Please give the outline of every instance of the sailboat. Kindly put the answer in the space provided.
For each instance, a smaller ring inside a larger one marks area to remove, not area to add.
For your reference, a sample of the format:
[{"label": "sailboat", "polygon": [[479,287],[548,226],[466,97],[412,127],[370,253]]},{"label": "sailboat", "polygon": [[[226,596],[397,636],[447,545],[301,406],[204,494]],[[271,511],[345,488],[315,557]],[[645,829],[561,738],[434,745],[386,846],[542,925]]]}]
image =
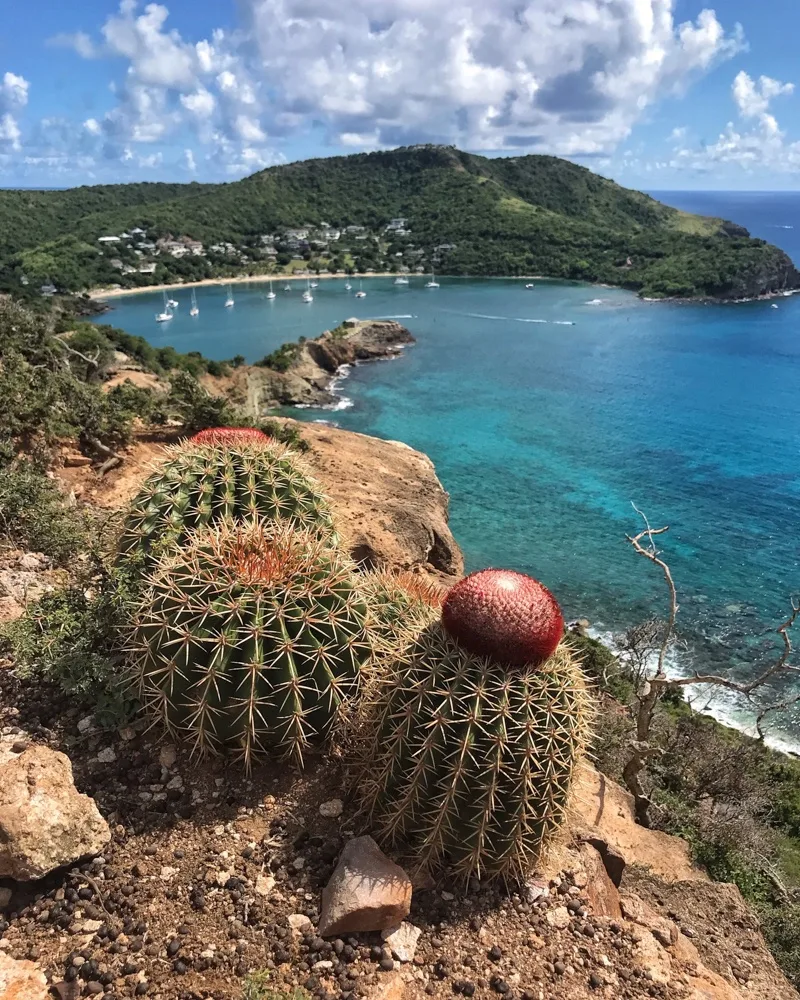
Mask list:
[{"label": "sailboat", "polygon": [[170,308],[169,301],[167,298],[166,292],[164,292],[164,310],[161,312],[156,314],[155,318],[157,322],[165,322],[170,320],[173,318],[173,314]]},{"label": "sailboat", "polygon": [[355,297],[360,298],[366,297],[366,293],[363,289],[363,280],[360,284],[359,290],[355,293]]},{"label": "sailboat", "polygon": [[345,283],[345,289],[349,291],[350,290],[352,289],[352,286],[349,281]]},{"label": "sailboat", "polygon": [[234,307],[235,303],[232,291],[232,287],[229,283],[227,297],[225,303],[225,308]]},{"label": "sailboat", "polygon": [[172,298],[168,298],[166,301],[166,305],[171,308],[177,308],[179,304],[178,300]]},{"label": "sailboat", "polygon": [[193,288],[191,295],[191,301],[190,316],[194,317],[199,314],[199,309],[197,305],[196,293]]},{"label": "sailboat", "polygon": [[291,292],[291,286],[290,284],[286,284],[284,287],[284,292]]},{"label": "sailboat", "polygon": [[314,281],[310,282],[310,288],[313,288],[311,289],[318,287],[318,283],[317,281]]},{"label": "sailboat", "polygon": [[394,282],[395,285],[405,285],[409,284],[409,279],[402,276],[397,276]]},{"label": "sailboat", "polygon": [[438,282],[436,282],[434,273],[432,270],[431,276],[431,280],[425,284],[425,288],[436,288],[440,287]]},{"label": "sailboat", "polygon": [[270,278],[269,285],[269,291],[266,296],[267,299],[276,299],[276,294],[273,290],[272,285],[272,281]]},{"label": "sailboat", "polygon": [[307,289],[303,292],[302,296],[302,300],[307,303],[313,302],[313,296],[311,290],[311,286],[307,278]]}]

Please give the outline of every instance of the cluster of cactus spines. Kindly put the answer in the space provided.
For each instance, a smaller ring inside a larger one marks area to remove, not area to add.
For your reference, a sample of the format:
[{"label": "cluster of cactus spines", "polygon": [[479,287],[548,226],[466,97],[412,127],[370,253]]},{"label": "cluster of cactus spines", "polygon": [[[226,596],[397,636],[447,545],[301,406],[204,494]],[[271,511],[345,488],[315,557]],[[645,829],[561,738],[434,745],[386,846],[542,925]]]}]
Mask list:
[{"label": "cluster of cactus spines", "polygon": [[555,650],[564,635],[564,619],[556,599],[544,585],[531,577],[515,571],[488,569],[470,574],[451,589],[443,605],[442,620],[445,628],[463,647],[478,655],[488,656],[496,662],[512,665],[535,664],[545,661]]},{"label": "cluster of cactus spines", "polygon": [[330,736],[348,702],[358,694],[362,667],[371,651],[367,604],[356,587],[354,567],[342,552],[309,532],[283,525],[226,524],[191,535],[186,546],[161,560],[138,601],[132,620],[129,648],[139,697],[175,736],[187,738],[198,752],[234,752],[250,767],[255,756],[269,752],[291,757],[301,766],[306,749]]},{"label": "cluster of cactus spines", "polygon": [[294,452],[273,441],[252,440],[222,446],[200,443],[188,443],[169,450],[165,462],[150,475],[131,504],[119,539],[119,551],[124,559],[143,554],[147,564],[155,547],[157,553],[174,544],[182,544],[193,530],[227,521],[242,521],[247,519],[284,520],[302,529],[306,528],[333,539],[333,524],[329,505],[321,487]]},{"label": "cluster of cactus spines", "polygon": [[202,430],[196,433],[189,439],[191,443],[202,444],[225,445],[244,443],[251,441],[268,441],[269,437],[262,431],[256,428],[248,427],[214,427]]},{"label": "cluster of cactus spines", "polygon": [[[545,847],[562,825],[574,775],[585,751],[590,727],[590,702],[583,675],[568,646],[560,644],[544,662],[512,665],[467,650],[442,621],[428,621],[396,650],[376,680],[361,714],[355,742],[361,760],[354,777],[364,816],[375,835],[396,847],[408,847],[420,868],[446,868],[458,877],[522,876],[535,865]],[[513,631],[522,609],[510,619]],[[537,590],[528,589],[535,608]],[[502,596],[496,599],[498,610],[504,607]]]},{"label": "cluster of cactus spines", "polygon": [[382,569],[363,574],[360,580],[360,588],[370,603],[377,650],[381,653],[396,651],[398,638],[438,620],[446,593],[445,589],[425,577],[405,571],[396,572],[388,569]]}]

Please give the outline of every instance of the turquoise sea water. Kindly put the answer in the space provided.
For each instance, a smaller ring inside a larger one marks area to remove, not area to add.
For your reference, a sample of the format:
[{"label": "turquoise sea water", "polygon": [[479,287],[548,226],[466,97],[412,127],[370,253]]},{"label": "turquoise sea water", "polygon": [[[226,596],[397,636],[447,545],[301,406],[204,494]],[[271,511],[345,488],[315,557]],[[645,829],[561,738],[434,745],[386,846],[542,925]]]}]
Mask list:
[{"label": "turquoise sea water", "polygon": [[[471,568],[503,565],[537,575],[558,595],[568,616],[589,618],[597,631],[615,633],[642,618],[666,612],[665,590],[653,567],[633,553],[624,536],[641,528],[631,502],[643,508],[654,525],[671,525],[663,543],[680,593],[681,669],[696,667],[748,677],[777,645],[771,630],[786,616],[789,595],[800,591],[800,297],[737,305],[648,304],[620,290],[544,281],[527,291],[522,281],[442,279],[440,289],[424,289],[424,278],[396,288],[390,279],[364,280],[367,297],[358,301],[344,290],[344,280],[321,281],[311,305],[300,302],[301,285],[269,302],[263,285],[235,286],[236,307],[224,309],[224,289],[198,289],[199,317],[188,317],[189,293],[180,291],[178,317],[167,325],[153,322],[160,296],[149,294],[118,300],[106,320],[152,341],[225,359],[239,352],[252,362],[284,341],[314,335],[350,316],[399,318],[419,339],[399,360],[356,367],[337,387],[343,399],[337,412],[301,411],[302,419],[326,419],[350,429],[406,442],[430,455],[451,498],[451,525]],[[727,216],[793,251],[794,231],[768,227],[800,223],[800,198],[791,199],[772,224],[758,207],[701,206],[682,195],[662,196],[680,206]],[[775,735],[796,742],[800,737],[800,716],[783,717]],[[715,695],[715,713],[740,718],[740,708]]]}]

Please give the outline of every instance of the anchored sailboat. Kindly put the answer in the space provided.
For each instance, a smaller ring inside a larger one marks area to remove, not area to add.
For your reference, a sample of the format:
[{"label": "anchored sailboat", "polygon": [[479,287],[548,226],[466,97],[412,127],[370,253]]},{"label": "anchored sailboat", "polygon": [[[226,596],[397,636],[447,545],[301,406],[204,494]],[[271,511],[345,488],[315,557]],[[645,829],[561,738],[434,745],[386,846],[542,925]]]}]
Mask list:
[{"label": "anchored sailboat", "polygon": [[166,292],[164,292],[164,310],[161,312],[156,314],[155,318],[157,322],[165,322],[170,320],[174,317],[170,307],[170,301],[167,297]]},{"label": "anchored sailboat", "polygon": [[225,308],[233,307],[235,304],[235,302],[232,291],[232,287],[229,283],[227,297],[225,303]]},{"label": "anchored sailboat", "polygon": [[366,293],[363,289],[363,281],[360,281],[360,285],[359,290],[355,293],[355,297],[360,298],[366,297]]},{"label": "anchored sailboat", "polygon": [[273,290],[272,285],[272,281],[270,278],[269,285],[269,290],[266,296],[267,299],[276,299],[276,294]]},{"label": "anchored sailboat", "polygon": [[431,276],[431,280],[425,284],[425,288],[436,288],[440,287],[438,282],[436,282],[435,277],[433,270],[432,269]]},{"label": "anchored sailboat", "polygon": [[302,297],[303,301],[307,303],[313,302],[313,296],[311,290],[311,286],[307,278],[307,289],[303,292]]},{"label": "anchored sailboat", "polygon": [[190,316],[194,317],[199,314],[199,309],[197,305],[196,292],[193,288],[191,295],[191,299]]}]

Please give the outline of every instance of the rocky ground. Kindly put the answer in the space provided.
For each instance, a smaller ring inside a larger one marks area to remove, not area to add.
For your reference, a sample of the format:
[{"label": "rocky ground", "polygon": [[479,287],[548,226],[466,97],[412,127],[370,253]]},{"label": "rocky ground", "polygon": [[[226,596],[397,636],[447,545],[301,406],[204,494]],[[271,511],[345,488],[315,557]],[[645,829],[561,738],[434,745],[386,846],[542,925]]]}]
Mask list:
[{"label": "rocky ground", "polygon": [[[351,838],[361,833],[346,794],[340,761],[319,757],[301,775],[284,763],[263,764],[249,776],[222,760],[195,760],[139,721],[103,731],[89,711],[40,681],[22,681],[10,661],[0,662],[0,1000],[95,997],[107,1000],[140,997],[162,1000],[398,999],[470,997],[507,1000],[640,1000],[798,1000],[766,949],[755,920],[734,887],[713,885],[690,864],[685,843],[635,826],[629,796],[588,767],[577,789],[569,828],[540,871],[523,884],[455,884],[417,879],[406,915],[403,879],[384,902],[386,919],[404,921],[385,941],[380,931],[319,933],[323,894]],[[460,555],[446,525],[447,499],[428,460],[403,446],[317,426],[310,429],[311,461],[336,502],[352,547],[367,543],[376,560],[452,579],[461,573]],[[113,508],[129,494],[161,446],[144,440],[102,481],[83,466],[63,471],[71,489],[87,501]],[[27,583],[50,586],[49,567],[18,552],[9,570],[40,575]],[[53,750],[68,755],[79,797],[67,779],[62,758],[48,770]],[[439,545],[451,554],[440,564],[430,558]],[[94,855],[80,861],[81,843]]]}]

